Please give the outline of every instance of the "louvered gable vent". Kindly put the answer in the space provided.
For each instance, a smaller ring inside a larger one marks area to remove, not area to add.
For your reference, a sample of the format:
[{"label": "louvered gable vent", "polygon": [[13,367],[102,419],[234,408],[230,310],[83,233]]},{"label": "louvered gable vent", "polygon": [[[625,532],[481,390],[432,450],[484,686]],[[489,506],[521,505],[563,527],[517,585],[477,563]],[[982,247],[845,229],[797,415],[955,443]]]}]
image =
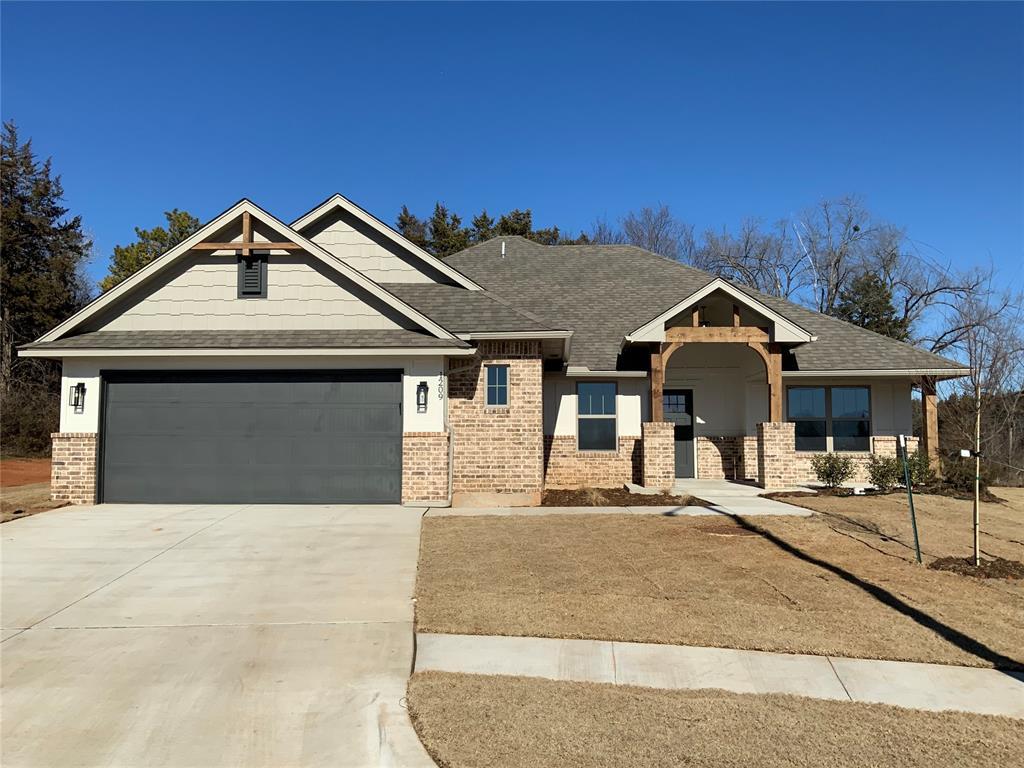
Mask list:
[{"label": "louvered gable vent", "polygon": [[239,256],[238,281],[238,297],[266,297],[266,256],[262,255]]}]

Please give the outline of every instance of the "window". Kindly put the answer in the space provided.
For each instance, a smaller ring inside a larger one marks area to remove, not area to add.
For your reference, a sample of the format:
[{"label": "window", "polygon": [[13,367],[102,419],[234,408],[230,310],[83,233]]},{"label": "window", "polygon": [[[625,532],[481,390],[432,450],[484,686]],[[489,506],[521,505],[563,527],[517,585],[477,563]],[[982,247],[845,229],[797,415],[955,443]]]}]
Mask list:
[{"label": "window", "polygon": [[503,407],[508,405],[508,365],[488,365],[486,369],[486,405],[490,407]]},{"label": "window", "polygon": [[267,255],[252,255],[250,256],[240,256],[238,263],[238,298],[266,298]]},{"label": "window", "polygon": [[616,410],[616,383],[578,383],[577,391],[578,409],[578,448],[582,451],[613,451],[617,449]]},{"label": "window", "polygon": [[788,388],[787,412],[788,420],[795,423],[796,451],[870,451],[870,391],[868,387],[859,386],[845,387],[809,387],[802,386]]}]

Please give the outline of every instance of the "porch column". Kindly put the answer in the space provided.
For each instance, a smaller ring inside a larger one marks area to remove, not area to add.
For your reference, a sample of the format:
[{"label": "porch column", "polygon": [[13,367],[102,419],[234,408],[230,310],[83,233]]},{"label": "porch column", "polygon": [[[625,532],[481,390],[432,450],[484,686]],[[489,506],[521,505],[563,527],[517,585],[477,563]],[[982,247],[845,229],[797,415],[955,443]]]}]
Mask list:
[{"label": "porch column", "polygon": [[651,352],[650,369],[650,390],[651,422],[660,422],[664,421],[663,406],[663,396],[665,372],[664,363],[660,344]]},{"label": "porch column", "polygon": [[772,423],[778,423],[783,421],[783,407],[782,360],[781,347],[775,343],[748,342],[747,346],[757,352],[764,362],[766,369],[769,399],[769,416],[768,421]]},{"label": "porch column", "polygon": [[937,406],[936,381],[934,377],[922,377],[921,381],[922,403],[922,443],[930,462],[935,469],[939,470],[939,452]]}]

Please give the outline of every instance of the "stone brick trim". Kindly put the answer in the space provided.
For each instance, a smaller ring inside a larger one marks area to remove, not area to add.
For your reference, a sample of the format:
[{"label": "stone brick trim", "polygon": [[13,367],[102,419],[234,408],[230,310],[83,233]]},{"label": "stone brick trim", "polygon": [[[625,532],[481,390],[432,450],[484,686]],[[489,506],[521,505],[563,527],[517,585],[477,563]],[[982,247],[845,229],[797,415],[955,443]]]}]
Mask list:
[{"label": "stone brick trim", "polygon": [[51,499],[55,501],[65,501],[74,504],[96,504],[97,456],[97,433],[52,433]]},{"label": "stone brick trim", "polygon": [[449,434],[445,432],[407,432],[403,434],[402,457],[402,502],[407,504],[416,503],[447,503],[449,499]]},{"label": "stone brick trim", "polygon": [[619,487],[629,482],[642,484],[642,438],[633,436],[619,436],[617,451],[579,451],[577,445],[577,437],[544,435],[545,487],[567,489],[586,487],[606,488]]},{"label": "stone brick trim", "polygon": [[642,424],[643,439],[642,459],[643,471],[643,483],[644,487],[666,490],[671,489],[675,482],[675,452],[674,433],[675,425],[669,422],[646,422]]},{"label": "stone brick trim", "polygon": [[[450,359],[448,374],[448,416],[454,455],[453,476],[453,504],[528,505],[539,504],[543,486],[544,462],[542,377],[543,367],[540,341],[482,341],[473,360]],[[490,408],[485,407],[486,385],[484,368],[485,364],[500,364],[509,366],[508,393],[508,407]]]}]

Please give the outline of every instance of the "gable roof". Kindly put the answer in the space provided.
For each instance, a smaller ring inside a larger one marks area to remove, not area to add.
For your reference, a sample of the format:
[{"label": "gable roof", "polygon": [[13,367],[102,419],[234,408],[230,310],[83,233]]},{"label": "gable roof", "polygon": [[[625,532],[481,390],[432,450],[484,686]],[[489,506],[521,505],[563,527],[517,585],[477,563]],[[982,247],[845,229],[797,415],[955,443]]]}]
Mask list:
[{"label": "gable roof", "polygon": [[468,277],[442,260],[432,255],[374,216],[350,200],[337,193],[294,221],[290,226],[296,231],[301,231],[336,210],[342,210],[352,215],[381,234],[390,239],[425,264],[440,272],[457,284],[468,290],[481,290],[480,286]]},{"label": "gable roof", "polygon": [[454,339],[454,334],[386,290],[378,284],[316,244],[304,237],[248,199],[242,199],[187,238],[113,288],[104,293],[81,310],[39,338],[35,343],[46,343],[55,341],[116,301],[135,291],[183,257],[197,245],[231,224],[243,214],[247,213],[286,239],[294,242],[325,265],[365,290],[437,338]]},{"label": "gable roof", "polygon": [[[689,297],[720,278],[708,273],[630,245],[582,245],[544,246],[518,236],[495,238],[452,255],[446,260],[517,309],[531,313],[553,326],[574,331],[570,365],[605,371],[616,370],[626,336],[679,305],[681,297]],[[795,347],[785,360],[788,371],[828,373],[838,371],[944,372],[953,376],[967,368],[953,361],[775,297],[723,280],[725,284],[751,298],[817,339]]]}]

